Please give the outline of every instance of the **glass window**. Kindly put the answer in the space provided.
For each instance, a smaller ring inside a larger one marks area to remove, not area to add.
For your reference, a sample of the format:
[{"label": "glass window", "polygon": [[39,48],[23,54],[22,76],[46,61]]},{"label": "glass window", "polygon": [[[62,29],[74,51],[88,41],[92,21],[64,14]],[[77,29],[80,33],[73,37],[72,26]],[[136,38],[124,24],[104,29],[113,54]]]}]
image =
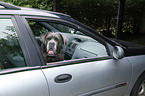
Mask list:
[{"label": "glass window", "polygon": [[73,28],[71,28],[69,27],[61,24],[51,23],[50,24],[61,32],[66,33],[75,33],[76,30]]},{"label": "glass window", "polygon": [[[42,53],[46,62],[51,62],[67,60],[78,59],[88,58],[101,57],[108,56],[108,54],[105,46],[92,38],[75,29],[65,25],[58,23],[41,22],[42,21],[37,22],[33,21],[30,21],[28,22],[34,34],[36,39],[37,39],[39,45]],[[38,26],[40,27],[35,27]],[[40,35],[37,35],[38,34]]]},{"label": "glass window", "polygon": [[48,23],[56,29],[60,31],[58,32],[66,33],[77,34],[82,35],[86,35],[81,32],[75,29],[65,25],[53,23]]},{"label": "glass window", "polygon": [[11,19],[0,19],[0,27],[1,25],[0,30],[0,69],[14,68],[18,67],[22,67],[26,66],[25,61],[22,50],[21,49],[18,39],[18,36],[15,29],[13,24],[12,23]]}]

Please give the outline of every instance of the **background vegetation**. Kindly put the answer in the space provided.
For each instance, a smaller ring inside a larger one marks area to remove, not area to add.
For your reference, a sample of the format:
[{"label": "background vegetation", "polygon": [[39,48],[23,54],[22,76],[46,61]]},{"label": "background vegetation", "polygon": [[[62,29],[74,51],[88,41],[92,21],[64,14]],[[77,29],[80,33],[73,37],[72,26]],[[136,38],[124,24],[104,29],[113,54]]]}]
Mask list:
[{"label": "background vegetation", "polygon": [[[71,15],[72,17],[96,30],[101,34],[105,35],[109,37],[114,37],[115,35],[115,31],[117,19],[118,5],[118,0],[59,0],[59,12],[65,13]],[[144,13],[145,7],[145,0],[127,0],[126,3],[124,20],[123,27],[123,32],[122,39],[128,39],[130,36],[130,38],[133,36],[139,35],[141,20],[142,22],[142,17],[145,12]],[[42,9],[49,10],[53,10],[53,0],[2,0],[2,1],[11,3],[15,5],[27,7],[37,8]]]}]

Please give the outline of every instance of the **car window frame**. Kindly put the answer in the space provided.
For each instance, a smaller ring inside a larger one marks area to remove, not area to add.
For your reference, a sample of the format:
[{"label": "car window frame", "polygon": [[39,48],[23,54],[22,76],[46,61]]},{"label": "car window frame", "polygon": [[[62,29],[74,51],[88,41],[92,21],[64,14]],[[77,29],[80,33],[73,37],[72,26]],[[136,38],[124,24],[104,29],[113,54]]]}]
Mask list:
[{"label": "car window frame", "polygon": [[[37,48],[35,46],[32,40],[32,39],[29,34],[27,27],[26,28],[25,23],[26,21],[19,15],[15,15],[15,14],[13,15],[0,15],[0,18],[3,19],[11,19],[12,22],[16,30],[17,35],[18,33],[19,43],[20,45],[24,55],[25,61],[27,65],[26,67],[41,66],[44,64],[42,63],[38,54]],[[13,69],[18,69],[16,68],[12,68]],[[7,70],[11,70],[11,67],[10,69]],[[27,38],[27,39],[24,38],[28,37]],[[19,69],[21,69],[20,67]],[[32,51],[34,52],[31,52]],[[22,68],[23,70],[23,67]]]},{"label": "car window frame", "polygon": [[28,66],[23,67],[15,68],[4,69],[0,70],[0,75],[4,75],[16,73],[28,71],[33,70],[41,70],[41,67],[39,66],[33,66],[31,61],[29,57],[28,51],[26,46],[29,46],[27,45],[26,45],[24,41],[25,41],[22,37],[24,36],[21,35],[21,31],[23,31],[19,29],[18,24],[16,20],[17,16],[20,18],[22,18],[20,16],[16,15],[0,15],[0,19],[10,19],[12,22],[15,28],[16,32],[18,35],[19,43],[23,52],[23,53],[25,60],[25,61]]},{"label": "car window frame", "polygon": [[43,64],[43,63],[40,56],[39,57],[40,54],[38,50],[39,49],[34,42],[35,42],[35,39],[31,38],[32,33],[31,35],[29,31],[30,30],[29,27],[26,26],[28,26],[26,22],[27,22],[22,16],[18,15],[14,15],[14,16],[18,30],[22,33],[20,35],[23,42],[23,44],[26,50],[27,54],[27,58],[29,59],[29,63],[30,67],[35,66],[42,66]]},{"label": "car window frame", "polygon": [[[68,65],[77,64],[85,62],[98,61],[102,60],[113,59],[112,54],[111,56],[111,51],[113,47],[113,46],[103,40],[102,41],[99,37],[99,41],[97,38],[97,42],[98,41],[105,46],[106,50],[107,50],[108,56],[100,57],[86,58],[76,59],[63,61],[48,63],[44,63],[47,65],[41,66],[45,68],[52,67],[63,66]],[[47,17],[33,16],[23,16],[23,17],[26,21],[28,20],[37,21],[45,21],[53,23],[58,23],[59,21],[59,24],[63,24],[72,28],[78,29],[78,31],[91,33],[92,32],[87,32],[89,31],[85,29],[78,25],[68,21],[61,19]],[[28,23],[28,22],[25,22],[28,24],[26,24],[28,28],[31,35],[31,38],[35,39],[35,42],[34,42],[37,47],[39,47],[39,46],[36,40],[34,34],[33,36],[33,32],[30,27]],[[40,49],[38,50],[40,54],[39,54],[41,58],[43,58],[42,54],[40,51]],[[96,40],[96,38],[97,36],[90,36],[90,34],[88,35],[91,37]],[[91,34],[92,35],[94,33]],[[43,60],[45,59],[41,59]],[[46,61],[42,61],[44,62]]]}]

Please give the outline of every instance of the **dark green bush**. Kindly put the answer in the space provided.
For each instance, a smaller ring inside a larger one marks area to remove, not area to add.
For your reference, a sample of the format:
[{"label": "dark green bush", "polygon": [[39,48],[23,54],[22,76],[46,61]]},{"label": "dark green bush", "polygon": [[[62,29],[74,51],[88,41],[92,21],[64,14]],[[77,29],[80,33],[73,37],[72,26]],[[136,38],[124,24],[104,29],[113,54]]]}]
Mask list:
[{"label": "dark green bush", "polygon": [[[118,0],[62,0],[60,8],[60,11],[67,14],[71,15],[72,17],[85,24],[91,27],[96,30],[100,33],[105,35],[109,37],[114,37],[115,35],[117,18],[118,4]],[[126,38],[125,36],[134,35],[139,34],[140,24],[142,20],[143,11],[145,8],[145,0],[127,0],[126,3],[125,10],[124,14],[125,12],[123,27],[123,37]]]},{"label": "dark green bush", "polygon": [[[60,0],[60,6],[59,11],[63,13],[65,13],[71,15],[72,17],[96,30],[100,33],[105,35],[109,37],[114,37],[115,35],[117,18],[118,6],[118,1],[120,0]],[[125,13],[124,17],[123,30],[123,37],[126,38],[125,36],[135,35],[139,34],[140,25],[142,20],[142,15],[145,14],[144,12],[145,8],[145,0],[126,0]],[[3,0],[3,1],[12,3],[19,6],[23,6],[36,8],[48,10],[52,10],[53,0],[12,0]]]}]

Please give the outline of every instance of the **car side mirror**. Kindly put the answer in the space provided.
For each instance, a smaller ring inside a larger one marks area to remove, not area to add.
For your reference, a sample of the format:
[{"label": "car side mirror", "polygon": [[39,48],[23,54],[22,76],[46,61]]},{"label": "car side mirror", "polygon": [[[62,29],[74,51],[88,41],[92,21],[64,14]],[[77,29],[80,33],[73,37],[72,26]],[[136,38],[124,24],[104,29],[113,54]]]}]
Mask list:
[{"label": "car side mirror", "polygon": [[120,59],[124,57],[124,52],[123,48],[122,48],[119,46],[115,46],[113,50],[113,58],[116,59]]}]

